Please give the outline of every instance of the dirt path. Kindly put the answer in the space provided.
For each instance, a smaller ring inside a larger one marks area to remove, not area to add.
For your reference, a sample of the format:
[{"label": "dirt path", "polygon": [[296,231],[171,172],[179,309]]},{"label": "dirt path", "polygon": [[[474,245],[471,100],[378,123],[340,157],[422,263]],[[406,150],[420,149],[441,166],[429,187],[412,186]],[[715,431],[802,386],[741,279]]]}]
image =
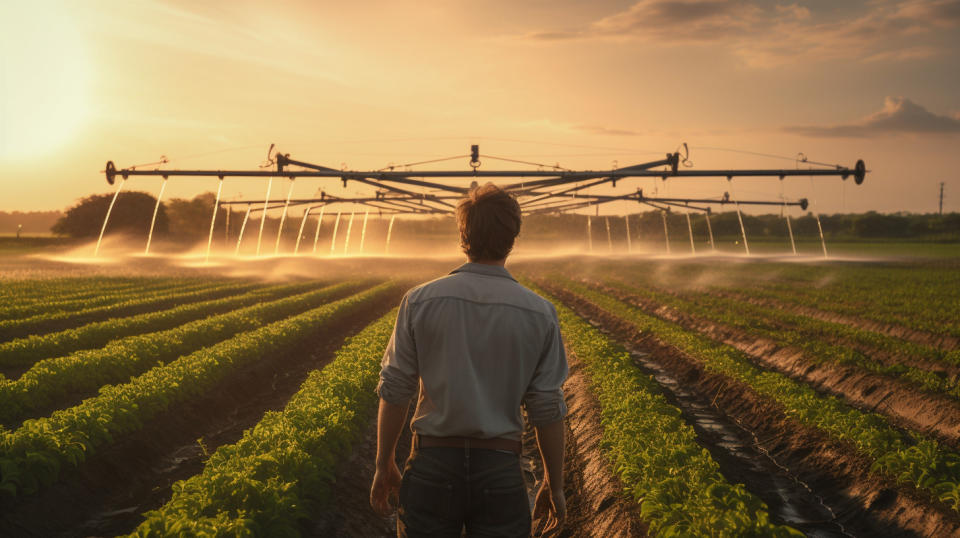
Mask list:
[{"label": "dirt path", "polygon": [[316,335],[308,338],[294,351],[282,356],[267,357],[230,375],[220,383],[219,389],[175,407],[155,418],[142,430],[105,448],[77,469],[64,471],[59,482],[4,512],[0,520],[0,536],[100,536],[131,532],[142,520],[141,513],[160,506],[168,500],[172,483],[201,472],[206,456],[218,447],[238,440],[245,429],[254,426],[266,411],[281,409],[302,384],[309,372],[327,364],[347,336],[354,333],[385,312],[399,300],[399,293],[394,293],[367,306],[357,313],[337,319],[335,323]]},{"label": "dirt path", "polygon": [[688,389],[694,391],[705,401],[712,402],[756,437],[758,446],[768,453],[793,476],[809,486],[836,515],[838,520],[850,534],[868,536],[950,536],[960,534],[960,517],[947,507],[908,487],[901,487],[870,471],[871,461],[857,454],[852,446],[837,441],[816,430],[787,417],[781,407],[756,393],[747,386],[728,377],[706,371],[701,364],[649,335],[638,333],[632,325],[562,290],[553,289],[563,300],[581,315],[596,320],[621,341],[650,351],[652,359]]}]

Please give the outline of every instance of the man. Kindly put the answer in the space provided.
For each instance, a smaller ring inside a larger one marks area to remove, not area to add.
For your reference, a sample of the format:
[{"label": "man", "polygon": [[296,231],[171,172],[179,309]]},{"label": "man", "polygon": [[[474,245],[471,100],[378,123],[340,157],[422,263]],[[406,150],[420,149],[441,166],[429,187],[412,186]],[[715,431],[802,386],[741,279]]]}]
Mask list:
[{"label": "man", "polygon": [[[370,502],[375,511],[384,517],[392,511],[390,499],[398,495],[398,536],[459,536],[465,527],[468,536],[530,536],[531,516],[519,460],[523,427],[522,406],[535,430],[546,474],[535,501],[534,517],[546,523],[546,532],[558,531],[566,514],[562,475],[565,406],[561,387],[568,370],[555,309],[549,302],[517,283],[503,265],[520,230],[521,214],[517,201],[502,189],[489,184],[472,190],[456,209],[461,247],[470,261],[448,275],[410,290],[402,300],[394,332],[383,359],[379,386],[378,451]],[[402,476],[395,462],[395,452],[409,400],[420,391],[412,423],[413,447]]]}]

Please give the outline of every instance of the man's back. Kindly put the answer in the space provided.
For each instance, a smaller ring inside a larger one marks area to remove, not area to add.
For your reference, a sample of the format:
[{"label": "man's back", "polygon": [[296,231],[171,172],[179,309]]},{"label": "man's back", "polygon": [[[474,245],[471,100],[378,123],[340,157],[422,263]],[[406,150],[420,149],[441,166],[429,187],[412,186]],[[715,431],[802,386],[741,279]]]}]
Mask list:
[{"label": "man's back", "polygon": [[[398,350],[398,370],[393,372],[391,361],[385,361],[384,378],[387,385],[394,373],[405,377],[407,389],[412,375],[419,375],[423,383],[413,426],[422,435],[519,439],[522,432],[521,403],[525,403],[534,423],[558,420],[564,413],[560,387],[567,372],[554,308],[551,304],[515,281],[503,267],[468,262],[449,275],[410,290],[402,306],[398,320],[397,343],[391,342],[391,350]],[[415,349],[415,357],[402,356],[409,349]]]}]

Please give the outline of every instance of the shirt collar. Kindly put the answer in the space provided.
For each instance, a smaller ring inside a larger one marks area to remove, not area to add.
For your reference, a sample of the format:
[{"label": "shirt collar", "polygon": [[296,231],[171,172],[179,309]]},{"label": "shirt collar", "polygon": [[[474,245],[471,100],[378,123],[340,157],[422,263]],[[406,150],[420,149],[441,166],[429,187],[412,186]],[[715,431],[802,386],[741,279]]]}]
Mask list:
[{"label": "shirt collar", "polygon": [[467,262],[451,272],[450,274],[461,272],[467,272],[490,276],[506,278],[516,281],[505,267],[485,264]]}]

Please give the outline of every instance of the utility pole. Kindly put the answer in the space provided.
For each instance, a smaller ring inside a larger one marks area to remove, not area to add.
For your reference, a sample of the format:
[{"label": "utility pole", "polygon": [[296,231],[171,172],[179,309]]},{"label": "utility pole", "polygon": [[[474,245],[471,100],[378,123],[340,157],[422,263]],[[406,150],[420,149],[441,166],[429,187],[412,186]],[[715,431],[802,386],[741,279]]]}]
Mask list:
[{"label": "utility pole", "polygon": [[939,215],[942,216],[943,208],[944,185],[944,182],[940,183],[939,205]]}]

